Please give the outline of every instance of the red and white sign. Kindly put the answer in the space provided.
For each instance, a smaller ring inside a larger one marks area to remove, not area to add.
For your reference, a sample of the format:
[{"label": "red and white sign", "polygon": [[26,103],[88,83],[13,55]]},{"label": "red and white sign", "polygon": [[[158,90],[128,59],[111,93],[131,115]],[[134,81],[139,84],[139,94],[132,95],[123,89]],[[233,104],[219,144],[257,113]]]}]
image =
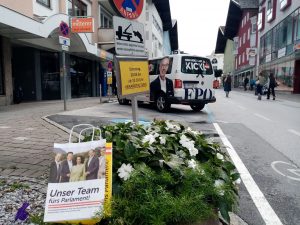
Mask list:
[{"label": "red and white sign", "polygon": [[134,19],[138,18],[141,14],[143,9],[144,1],[145,0],[111,0],[119,13],[124,17],[128,19]]},{"label": "red and white sign", "polygon": [[94,21],[92,17],[82,18],[73,17],[71,20],[71,29],[73,33],[93,33],[94,31]]}]

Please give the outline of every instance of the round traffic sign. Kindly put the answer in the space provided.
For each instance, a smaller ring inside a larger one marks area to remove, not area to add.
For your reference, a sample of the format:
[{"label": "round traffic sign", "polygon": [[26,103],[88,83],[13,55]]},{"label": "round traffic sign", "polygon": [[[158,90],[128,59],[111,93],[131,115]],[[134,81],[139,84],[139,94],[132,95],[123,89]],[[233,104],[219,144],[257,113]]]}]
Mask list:
[{"label": "round traffic sign", "polygon": [[59,26],[60,33],[63,35],[61,36],[68,37],[69,35],[70,30],[68,24],[62,21]]}]

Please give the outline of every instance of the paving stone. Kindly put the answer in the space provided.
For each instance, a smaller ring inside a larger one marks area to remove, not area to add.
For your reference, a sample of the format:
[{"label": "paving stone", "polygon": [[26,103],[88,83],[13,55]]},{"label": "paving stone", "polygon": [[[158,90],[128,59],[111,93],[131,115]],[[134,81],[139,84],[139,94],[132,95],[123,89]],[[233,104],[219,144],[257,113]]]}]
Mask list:
[{"label": "paving stone", "polygon": [[28,170],[26,169],[16,169],[9,174],[12,176],[17,176],[22,175],[23,177],[23,173]]},{"label": "paving stone", "polygon": [[13,169],[5,169],[1,171],[1,175],[4,176],[5,175],[9,175],[15,170]]}]

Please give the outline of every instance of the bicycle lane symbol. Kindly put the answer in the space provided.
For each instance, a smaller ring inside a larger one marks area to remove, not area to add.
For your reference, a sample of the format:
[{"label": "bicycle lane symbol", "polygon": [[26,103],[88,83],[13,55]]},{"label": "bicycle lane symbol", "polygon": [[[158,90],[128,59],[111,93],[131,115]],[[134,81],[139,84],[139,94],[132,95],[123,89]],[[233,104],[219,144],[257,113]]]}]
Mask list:
[{"label": "bicycle lane symbol", "polygon": [[274,171],[283,176],[296,181],[300,181],[300,169],[295,165],[287,162],[279,161],[275,161],[271,163],[271,166]]}]

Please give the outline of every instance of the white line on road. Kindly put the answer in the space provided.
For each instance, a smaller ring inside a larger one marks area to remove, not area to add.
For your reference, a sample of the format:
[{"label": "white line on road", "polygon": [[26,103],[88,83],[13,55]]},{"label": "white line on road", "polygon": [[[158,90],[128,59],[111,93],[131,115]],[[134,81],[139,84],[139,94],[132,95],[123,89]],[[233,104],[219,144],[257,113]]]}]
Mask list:
[{"label": "white line on road", "polygon": [[300,136],[300,132],[296,131],[292,129],[287,130],[291,133],[296,134],[294,135]]},{"label": "white line on road", "polygon": [[270,121],[272,121],[270,119],[262,115],[255,113],[254,115],[265,120]]},{"label": "white line on road", "polygon": [[246,167],[229,141],[217,123],[213,123],[213,124],[229,154],[239,173],[243,182],[254,202],[257,208],[266,224],[267,225],[282,225],[282,223],[279,218],[270,205],[257,185]]}]

